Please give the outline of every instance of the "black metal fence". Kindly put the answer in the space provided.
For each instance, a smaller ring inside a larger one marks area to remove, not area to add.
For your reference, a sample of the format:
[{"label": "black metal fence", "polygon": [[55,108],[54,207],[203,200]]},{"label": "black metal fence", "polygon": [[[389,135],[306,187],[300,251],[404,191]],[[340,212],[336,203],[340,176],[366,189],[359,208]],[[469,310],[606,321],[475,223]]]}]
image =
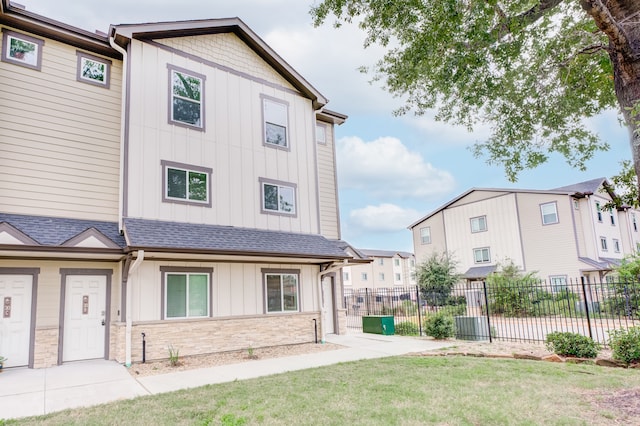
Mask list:
[{"label": "black metal fence", "polygon": [[362,330],[362,316],[385,315],[393,316],[396,334],[413,334],[424,335],[425,319],[437,312],[443,312],[454,317],[457,329],[456,338],[471,340],[501,340],[527,342],[544,342],[547,334],[557,331],[578,333],[590,337],[595,341],[607,346],[610,331],[640,325],[640,282],[621,282],[588,283],[579,280],[558,283],[513,281],[490,284],[483,282],[469,283],[455,287],[450,293],[427,292],[416,286],[400,288],[347,290],[344,296],[348,328]]}]

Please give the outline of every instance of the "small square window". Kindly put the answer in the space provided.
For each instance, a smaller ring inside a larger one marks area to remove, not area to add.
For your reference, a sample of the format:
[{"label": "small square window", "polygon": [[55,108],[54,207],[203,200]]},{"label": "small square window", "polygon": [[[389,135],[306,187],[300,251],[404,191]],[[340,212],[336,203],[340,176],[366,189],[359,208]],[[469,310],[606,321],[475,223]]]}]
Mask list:
[{"label": "small square window", "polygon": [[205,76],[170,65],[168,65],[169,70],[170,88],[169,123],[194,128],[200,130],[204,130],[203,100]]},{"label": "small square window", "polygon": [[477,263],[486,263],[490,262],[490,255],[489,248],[479,248],[473,250],[474,256],[474,262]]},{"label": "small square window", "polygon": [[557,206],[555,202],[543,204],[540,205],[542,217],[542,221],[543,225],[554,224],[559,222],[558,217],[557,210]]},{"label": "small square window", "polygon": [[293,216],[296,216],[296,185],[292,184],[264,179],[260,179],[262,195],[262,213],[274,213]]},{"label": "small square window", "polygon": [[3,29],[2,61],[11,63],[40,71],[42,62],[42,49],[44,44],[44,40],[39,39],[9,30]]},{"label": "small square window", "polygon": [[475,217],[470,219],[471,227],[471,232],[473,233],[482,232],[487,230],[486,216],[481,216],[479,217]]},{"label": "small square window", "polygon": [[265,301],[267,313],[296,312],[299,310],[298,284],[299,276],[298,271],[275,271],[263,270],[264,276],[266,301]]},{"label": "small square window", "polygon": [[431,244],[431,242],[430,227],[420,228],[421,245],[422,244]]},{"label": "small square window", "polygon": [[276,147],[284,149],[289,149],[288,130],[288,103],[263,96],[262,95],[263,109],[264,131],[264,144],[268,146]]},{"label": "small square window", "polygon": [[91,55],[78,51],[76,52],[78,60],[77,65],[77,81],[95,85],[106,88],[109,88],[110,84],[110,71],[111,61],[106,59]]},{"label": "small square window", "polygon": [[190,204],[203,205],[211,207],[210,187],[211,187],[210,177],[212,173],[212,169],[166,161],[161,161],[163,172],[163,202],[179,202]]}]

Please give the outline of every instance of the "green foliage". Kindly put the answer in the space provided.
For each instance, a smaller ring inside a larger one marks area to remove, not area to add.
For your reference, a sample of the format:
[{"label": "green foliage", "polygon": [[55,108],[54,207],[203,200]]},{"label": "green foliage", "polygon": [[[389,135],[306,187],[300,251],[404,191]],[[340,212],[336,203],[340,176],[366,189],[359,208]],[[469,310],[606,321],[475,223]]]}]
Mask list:
[{"label": "green foliage", "polygon": [[418,266],[416,273],[417,281],[423,298],[429,305],[436,306],[443,306],[450,295],[454,285],[460,280],[460,274],[456,273],[457,263],[453,258],[451,254],[445,252],[441,253],[434,253]]},{"label": "green foliage", "polygon": [[546,340],[546,345],[548,349],[559,355],[566,356],[573,356],[581,358],[595,358],[597,355],[600,348],[600,345],[588,337],[580,334],[567,332],[554,332],[547,335]]},{"label": "green foliage", "polygon": [[640,255],[637,253],[623,257],[620,265],[615,269],[615,273],[618,275],[618,279],[609,283],[609,288],[613,290],[605,302],[605,308],[608,313],[615,315],[620,315],[637,318],[640,318]]},{"label": "green foliage", "polygon": [[416,336],[420,334],[420,331],[418,325],[410,321],[406,321],[395,324],[395,334],[405,336]]},{"label": "green foliage", "polygon": [[[315,25],[320,25],[333,14],[336,24],[355,21],[366,34],[365,47],[374,44],[393,45],[371,71],[375,80],[383,80],[388,91],[407,100],[406,105],[396,112],[402,114],[412,110],[420,116],[437,107],[436,119],[463,126],[470,130],[481,124],[491,128],[492,135],[474,148],[474,154],[486,156],[489,163],[503,165],[508,178],[514,181],[521,170],[538,166],[547,160],[549,153],[560,153],[572,167],[585,170],[585,164],[598,150],[608,150],[608,145],[598,140],[597,135],[585,127],[582,120],[614,107],[626,111],[627,103],[638,96],[627,91],[616,98],[614,83],[632,59],[614,58],[622,63],[614,67],[607,51],[632,51],[631,40],[614,36],[608,39],[606,31],[597,29],[617,24],[637,12],[637,5],[630,6],[628,11],[607,22],[600,22],[603,16],[611,17],[608,11],[598,13],[592,3],[567,1],[531,2],[508,0],[500,3],[475,0],[460,2],[441,0],[410,1],[348,0],[325,0],[311,10]],[[623,112],[627,125],[633,125],[627,112]]]},{"label": "green foliage", "polygon": [[438,312],[443,314],[447,316],[462,316],[466,314],[466,304],[460,304],[458,305],[446,305],[438,309]]},{"label": "green foliage", "polygon": [[610,334],[609,344],[613,351],[613,358],[627,363],[640,362],[640,327],[636,326],[637,327],[632,327],[627,330],[613,330]]},{"label": "green foliage", "polygon": [[172,345],[168,345],[169,362],[171,366],[175,366],[179,365],[179,350],[174,348]]},{"label": "green foliage", "polygon": [[489,309],[492,314],[502,314],[506,316],[512,316],[519,317],[531,315],[535,315],[535,311],[540,309],[536,306],[547,296],[542,292],[536,290],[532,283],[537,280],[533,272],[523,275],[513,261],[509,259],[508,263],[499,265],[496,271],[487,276],[486,282],[489,293]]},{"label": "green foliage", "polygon": [[430,336],[436,339],[446,339],[455,336],[456,330],[455,322],[452,316],[444,312],[438,312],[428,316],[425,321],[425,333]]}]

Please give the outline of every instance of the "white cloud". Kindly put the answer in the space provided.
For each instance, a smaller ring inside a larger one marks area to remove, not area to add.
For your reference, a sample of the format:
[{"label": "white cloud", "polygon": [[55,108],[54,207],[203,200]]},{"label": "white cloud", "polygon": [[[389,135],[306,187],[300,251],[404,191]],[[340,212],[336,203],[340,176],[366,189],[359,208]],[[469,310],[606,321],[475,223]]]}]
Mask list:
[{"label": "white cloud", "polygon": [[405,209],[393,204],[384,203],[377,206],[367,206],[361,209],[355,209],[351,211],[349,215],[351,226],[355,228],[359,228],[363,230],[379,232],[394,232],[404,230],[412,223],[422,216],[416,209]]},{"label": "white cloud", "polygon": [[366,142],[357,137],[346,137],[338,140],[337,153],[339,180],[341,188],[361,190],[383,198],[426,197],[444,194],[453,190],[455,181],[453,177],[449,172],[435,168],[429,163],[425,162],[421,154],[409,151],[399,139],[391,137],[382,137],[370,142]]},{"label": "white cloud", "polygon": [[406,123],[418,129],[430,139],[439,141],[446,144],[460,146],[469,146],[479,142],[483,142],[487,140],[491,134],[491,127],[486,124],[479,123],[475,125],[473,131],[468,131],[466,127],[459,125],[455,125],[440,121],[435,121],[436,110],[420,116],[410,116],[408,115],[403,118]]}]

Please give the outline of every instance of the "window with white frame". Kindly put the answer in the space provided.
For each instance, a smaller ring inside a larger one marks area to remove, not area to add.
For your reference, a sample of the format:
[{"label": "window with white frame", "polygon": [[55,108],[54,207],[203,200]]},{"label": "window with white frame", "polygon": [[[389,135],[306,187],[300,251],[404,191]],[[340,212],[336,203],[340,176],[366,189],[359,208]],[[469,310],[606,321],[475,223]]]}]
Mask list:
[{"label": "window with white frame", "polygon": [[573,201],[573,205],[575,210],[579,210],[579,201],[575,199]]},{"label": "window with white frame", "polygon": [[361,275],[361,280],[363,281],[367,281],[368,277],[367,273],[366,272],[362,272]]},{"label": "window with white frame", "polygon": [[260,178],[261,190],[261,204],[263,213],[272,213],[295,216],[296,214],[296,185],[294,184],[282,182]]},{"label": "window with white frame", "polygon": [[378,260],[378,264],[381,266],[384,266],[384,258],[379,258]]},{"label": "window with white frame", "polygon": [[610,221],[611,225],[614,226],[615,226],[615,210],[611,209],[609,209]]},{"label": "window with white frame", "polygon": [[110,71],[111,61],[106,59],[91,55],[77,50],[77,72],[76,79],[78,81],[106,88],[110,88]]},{"label": "window with white frame", "polygon": [[399,273],[395,273],[395,281],[401,281],[401,274]]},{"label": "window with white frame", "polygon": [[349,272],[344,272],[343,275],[343,280],[345,281],[349,281]]},{"label": "window with white frame", "polygon": [[170,65],[168,65],[170,81],[170,92],[169,121],[170,123],[197,129],[204,130],[204,124],[203,103],[205,76],[200,74]]},{"label": "window with white frame", "polygon": [[379,279],[380,281],[384,281],[385,279],[385,274],[383,273],[379,273]]},{"label": "window with white frame", "polygon": [[542,218],[543,225],[553,224],[558,223],[558,219],[557,208],[556,202],[552,202],[548,203],[542,204],[540,206]]},{"label": "window with white frame", "polygon": [[598,202],[595,203],[597,215],[597,220],[600,222],[602,222],[602,213],[601,204]]},{"label": "window with white frame", "polygon": [[396,258],[394,260],[394,265],[397,267],[401,266],[400,265],[400,259]]},{"label": "window with white frame", "polygon": [[326,144],[327,140],[327,125],[323,123],[317,123],[316,126],[316,142],[320,144]]},{"label": "window with white frame", "polygon": [[266,311],[268,313],[297,312],[299,309],[299,288],[298,284],[299,280],[299,271],[287,271],[263,270],[264,280],[266,300],[265,299]]},{"label": "window with white frame", "polygon": [[3,62],[6,62],[40,71],[42,62],[42,52],[44,40],[33,37],[3,28],[3,44],[0,50],[2,54],[1,58]]},{"label": "window with white frame", "polygon": [[619,253],[620,251],[620,241],[617,239],[613,239],[614,252]]},{"label": "window with white frame", "polygon": [[490,252],[488,247],[483,247],[485,248],[477,248],[473,250],[474,258],[474,262],[477,263],[486,263],[490,262]]},{"label": "window with white frame", "polygon": [[210,279],[212,270],[192,271],[172,271],[171,268],[160,268],[164,275],[164,286],[163,315],[165,319],[194,318],[208,317],[210,309]]},{"label": "window with white frame", "polygon": [[173,202],[211,206],[211,198],[210,194],[212,169],[203,167],[187,165],[179,163],[162,160],[161,162],[163,178],[163,202]]},{"label": "window with white frame", "polygon": [[425,227],[420,229],[420,232],[421,244],[431,244],[431,240],[430,227]]},{"label": "window with white frame", "polygon": [[606,237],[600,237],[600,242],[601,248],[603,251],[607,251],[608,249],[607,245],[607,241]]},{"label": "window with white frame", "polygon": [[264,145],[287,149],[289,148],[288,131],[288,103],[286,102],[264,96],[262,96],[263,108]]},{"label": "window with white frame", "polygon": [[550,280],[551,288],[552,292],[557,293],[564,291],[568,288],[567,285],[567,276],[550,276]]},{"label": "window with white frame", "polygon": [[480,217],[475,217],[470,219],[471,227],[471,232],[473,233],[482,232],[487,230],[486,216],[478,216]]}]

